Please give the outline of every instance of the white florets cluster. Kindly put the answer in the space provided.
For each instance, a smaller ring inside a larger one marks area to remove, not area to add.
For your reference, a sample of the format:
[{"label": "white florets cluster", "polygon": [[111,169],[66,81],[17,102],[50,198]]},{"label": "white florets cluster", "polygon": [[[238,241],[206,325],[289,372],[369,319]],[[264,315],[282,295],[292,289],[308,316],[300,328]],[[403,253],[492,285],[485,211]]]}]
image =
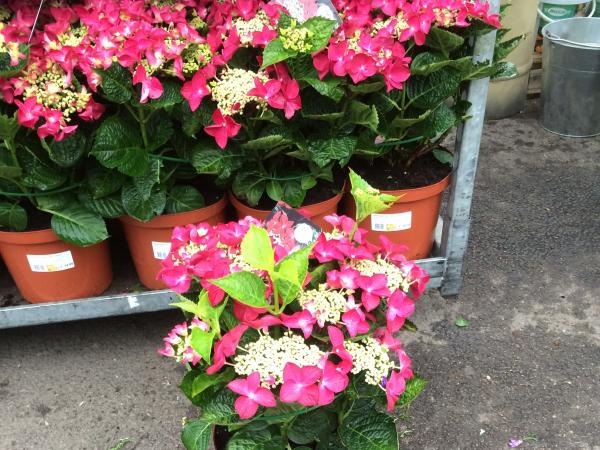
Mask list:
[{"label": "white florets cluster", "polygon": [[359,342],[345,342],[345,348],[352,356],[353,367],[351,373],[356,374],[361,372],[365,372],[365,381],[370,384],[375,385],[380,385],[383,377],[387,377],[391,369],[394,369],[394,363],[389,356],[389,351],[387,347],[371,337],[369,337]]},{"label": "white florets cluster", "polygon": [[321,284],[318,289],[313,289],[301,292],[298,298],[298,301],[304,310],[308,310],[317,320],[321,327],[326,323],[338,323],[342,314],[347,310],[347,300],[345,296],[338,291],[327,289],[327,284]]},{"label": "white florets cluster", "polygon": [[324,354],[316,345],[307,345],[301,336],[288,331],[278,340],[265,333],[256,341],[247,345],[244,352],[240,352],[234,359],[234,369],[237,374],[246,376],[254,372],[259,372],[262,386],[271,388],[283,382],[283,371],[286,364],[290,362],[300,366],[316,366]]},{"label": "white florets cluster", "polygon": [[210,86],[213,100],[216,102],[223,115],[232,115],[239,111],[242,111],[247,104],[252,102],[256,102],[260,104],[266,102],[262,98],[246,94],[255,87],[254,79],[258,77],[263,83],[269,80],[263,73],[256,73],[252,71],[236,68],[227,68],[221,74],[218,80],[210,82]]},{"label": "white florets cluster", "polygon": [[238,18],[234,19],[233,23],[237,31],[240,41],[243,46],[248,46],[252,44],[253,40],[253,32],[261,32],[266,25],[271,29],[269,18],[263,10],[259,10],[254,17],[249,20],[245,20],[242,18]]},{"label": "white florets cluster", "polygon": [[376,274],[384,274],[387,278],[387,287],[392,292],[399,288],[405,292],[408,291],[410,284],[408,279],[404,275],[401,269],[392,263],[378,256],[377,261],[367,260],[352,260],[349,266],[357,270],[364,276],[372,276]]}]

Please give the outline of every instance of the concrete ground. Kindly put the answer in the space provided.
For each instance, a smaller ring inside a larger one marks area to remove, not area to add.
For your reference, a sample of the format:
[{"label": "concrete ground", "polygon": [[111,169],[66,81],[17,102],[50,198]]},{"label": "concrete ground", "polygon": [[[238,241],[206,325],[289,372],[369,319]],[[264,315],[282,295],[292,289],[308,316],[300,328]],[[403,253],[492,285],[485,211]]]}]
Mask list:
[{"label": "concrete ground", "polygon": [[[505,449],[510,439],[526,439],[519,449],[600,449],[600,139],[565,139],[542,130],[536,122],[536,103],[528,104],[529,112],[511,119],[486,124],[474,203],[472,230],[462,293],[456,300],[446,301],[434,292],[420,299],[415,319],[420,332],[403,336],[418,372],[431,381],[422,396],[413,404],[408,421],[398,422],[404,436],[400,448],[423,449]],[[94,449],[109,450],[125,437],[135,442],[125,449],[169,450],[178,448],[181,417],[195,414],[177,388],[182,369],[155,354],[161,338],[180,316],[174,312],[0,331],[0,450],[46,449],[51,450]],[[460,328],[453,324],[459,315],[469,319],[469,327]]]}]

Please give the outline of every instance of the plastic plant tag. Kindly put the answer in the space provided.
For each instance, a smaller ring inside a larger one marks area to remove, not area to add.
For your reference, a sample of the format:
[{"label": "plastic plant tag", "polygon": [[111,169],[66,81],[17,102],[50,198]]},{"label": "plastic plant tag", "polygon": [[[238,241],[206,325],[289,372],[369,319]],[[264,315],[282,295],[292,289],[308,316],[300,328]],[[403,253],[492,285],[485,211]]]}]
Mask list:
[{"label": "plastic plant tag", "polygon": [[171,243],[169,242],[160,242],[152,241],[152,246],[154,258],[160,260],[165,259],[168,255],[171,247]]},{"label": "plastic plant tag", "polygon": [[280,245],[290,252],[292,252],[310,245],[314,243],[322,231],[317,225],[293,209],[281,204],[277,204],[273,209],[265,221],[265,227],[276,244]]},{"label": "plastic plant tag", "polygon": [[342,21],[336,9],[330,0],[274,0],[274,2],[284,7],[289,13],[291,17],[301,23],[313,17],[322,17],[337,21],[340,25]]},{"label": "plastic plant tag", "polygon": [[407,212],[391,214],[371,214],[371,228],[373,231],[386,232],[401,231],[410,229],[412,225],[412,211]]},{"label": "plastic plant tag", "polygon": [[26,255],[31,269],[34,272],[53,272],[62,271],[74,268],[75,266],[71,251],[65,251],[65,252],[43,255]]}]

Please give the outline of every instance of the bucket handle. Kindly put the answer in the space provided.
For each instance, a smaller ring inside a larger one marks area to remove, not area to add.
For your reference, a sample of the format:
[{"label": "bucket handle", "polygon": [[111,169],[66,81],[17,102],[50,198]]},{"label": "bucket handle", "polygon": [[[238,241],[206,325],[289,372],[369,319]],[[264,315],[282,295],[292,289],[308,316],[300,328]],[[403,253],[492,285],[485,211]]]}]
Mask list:
[{"label": "bucket handle", "polygon": [[588,48],[595,49],[600,49],[600,43],[596,44],[597,43],[583,43],[561,38],[549,32],[546,32],[546,35],[551,41],[556,42],[566,42],[564,43],[575,45],[575,46]]},{"label": "bucket handle", "polygon": [[[539,5],[538,8],[538,14],[541,19],[548,23],[552,23],[556,21],[556,20],[549,17],[543,12],[541,7]],[[597,0],[591,0],[592,7],[591,10],[587,16],[588,17],[592,17],[594,14],[596,10],[597,6]]]}]

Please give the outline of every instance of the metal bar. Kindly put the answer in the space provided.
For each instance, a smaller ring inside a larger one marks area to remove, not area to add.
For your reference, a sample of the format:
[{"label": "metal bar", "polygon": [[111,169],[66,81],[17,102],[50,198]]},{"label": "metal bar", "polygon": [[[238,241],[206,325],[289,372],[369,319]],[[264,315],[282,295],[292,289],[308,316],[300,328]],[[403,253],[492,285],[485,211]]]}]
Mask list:
[{"label": "metal bar", "polygon": [[[472,105],[470,111],[472,118],[466,121],[459,129],[457,135],[454,171],[448,204],[445,215],[441,252],[447,259],[446,267],[441,288],[441,295],[446,296],[458,295],[462,284],[462,275],[470,228],[470,215],[480,144],[483,128],[486,102],[489,85],[489,78],[471,81],[466,88],[466,98]],[[478,62],[491,61],[493,57],[496,37],[496,30],[476,39],[474,47],[474,60]],[[491,14],[499,11],[500,0],[489,0]]]},{"label": "metal bar", "polygon": [[130,314],[165,310],[170,308],[169,304],[177,300],[176,294],[169,290],[161,290],[132,294],[115,295],[68,301],[24,305],[0,308],[0,329],[53,323]]}]

